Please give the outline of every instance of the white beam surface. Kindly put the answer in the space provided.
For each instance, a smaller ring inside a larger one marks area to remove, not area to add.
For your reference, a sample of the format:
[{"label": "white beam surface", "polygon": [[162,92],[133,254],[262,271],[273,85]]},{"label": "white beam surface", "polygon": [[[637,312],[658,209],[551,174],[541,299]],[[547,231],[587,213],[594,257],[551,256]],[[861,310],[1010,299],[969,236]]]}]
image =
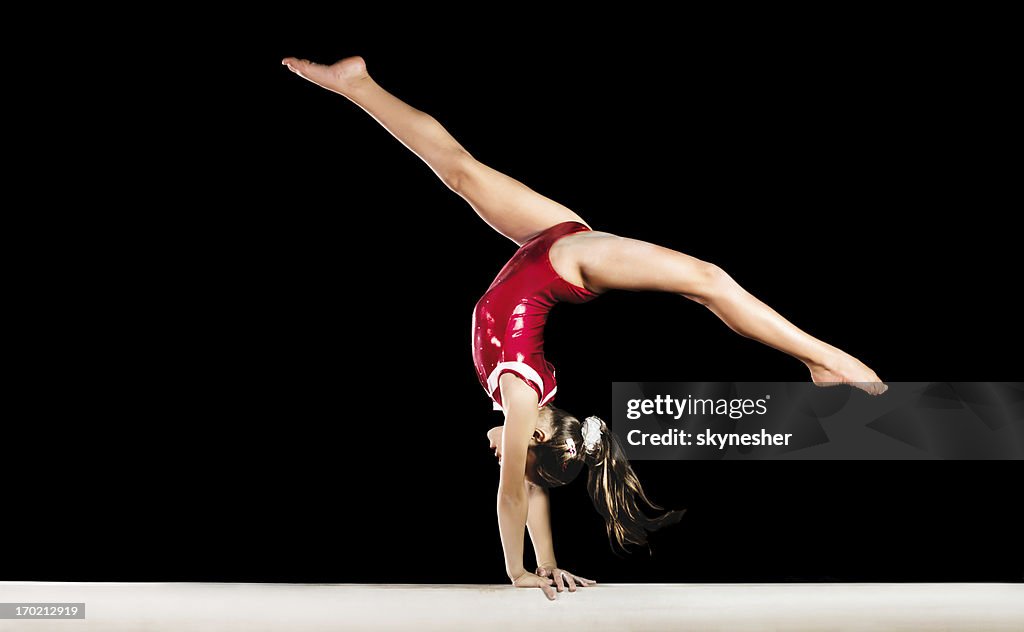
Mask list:
[{"label": "white beam surface", "polygon": [[561,595],[555,603],[545,600],[539,590],[479,585],[236,584],[224,583],[68,583],[0,582],[0,602],[85,602],[86,620],[0,621],[0,631],[175,631],[307,631],[372,630],[497,632],[503,630],[665,631],[706,630],[738,631],[771,630],[974,630],[981,631],[1024,630],[1024,584],[604,584]]}]

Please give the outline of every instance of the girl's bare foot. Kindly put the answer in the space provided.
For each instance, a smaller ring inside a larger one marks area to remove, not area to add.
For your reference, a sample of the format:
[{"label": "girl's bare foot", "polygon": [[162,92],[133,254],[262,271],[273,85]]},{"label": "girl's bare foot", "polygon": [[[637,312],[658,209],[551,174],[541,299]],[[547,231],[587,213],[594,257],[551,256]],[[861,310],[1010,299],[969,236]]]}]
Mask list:
[{"label": "girl's bare foot", "polygon": [[352,56],[341,60],[329,66],[291,57],[282,59],[282,64],[287,66],[291,71],[312,82],[343,95],[347,94],[369,79],[365,63],[362,57]]},{"label": "girl's bare foot", "polygon": [[852,356],[835,348],[821,363],[807,363],[813,383],[819,386],[834,386],[840,384],[846,384],[860,389],[872,395],[879,395],[885,392],[888,388],[872,370]]}]

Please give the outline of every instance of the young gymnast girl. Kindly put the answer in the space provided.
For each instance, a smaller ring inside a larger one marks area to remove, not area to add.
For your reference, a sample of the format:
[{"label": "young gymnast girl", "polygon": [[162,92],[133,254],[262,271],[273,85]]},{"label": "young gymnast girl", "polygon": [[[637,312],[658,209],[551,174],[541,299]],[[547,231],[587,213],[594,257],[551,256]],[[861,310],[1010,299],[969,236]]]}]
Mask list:
[{"label": "young gymnast girl", "polygon": [[[872,370],[850,355],[803,332],[746,291],[718,266],[657,245],[594,230],[575,212],[476,160],[431,116],[413,108],[380,87],[368,73],[362,57],[350,57],[328,66],[290,57],[281,61],[293,72],[356,103],[426,163],[449,188],[466,200],[487,224],[520,246],[477,304],[473,315],[472,346],[477,375],[496,409],[504,411],[504,425],[486,433],[500,465],[497,512],[508,577],[516,587],[540,587],[550,600],[559,592],[596,583],[558,567],[552,546],[547,489],[573,481],[585,464],[589,469],[587,488],[595,507],[604,519],[612,546],[645,545],[648,532],[679,521],[683,511],[669,511],[653,519],[640,510],[640,500],[655,510],[662,509],[648,499],[616,439],[602,420],[591,416],[582,422],[551,404],[556,393],[555,368],[543,356],[543,331],[549,310],[558,302],[584,303],[612,289],[672,292],[702,304],[737,332],[788,354],[805,363],[816,385],[850,384],[877,396],[887,388]],[[523,560],[524,529],[529,531],[537,559],[536,572],[526,571]]]}]

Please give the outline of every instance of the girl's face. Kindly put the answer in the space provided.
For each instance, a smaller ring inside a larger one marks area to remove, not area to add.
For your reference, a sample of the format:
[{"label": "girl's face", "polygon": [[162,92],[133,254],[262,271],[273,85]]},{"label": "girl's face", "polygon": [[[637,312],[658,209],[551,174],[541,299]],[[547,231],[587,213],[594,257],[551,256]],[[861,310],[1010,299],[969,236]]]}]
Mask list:
[{"label": "girl's face", "polygon": [[502,458],[501,450],[502,448],[503,426],[497,426],[490,429],[487,433],[487,437],[489,441],[489,449],[493,450],[495,456],[500,466]]},{"label": "girl's face", "polygon": [[[490,429],[487,433],[487,437],[489,441],[489,448],[493,451],[500,467],[502,460],[502,448],[503,426],[497,426]],[[531,438],[531,446],[545,441],[551,429],[544,426],[545,418],[541,418],[538,423],[542,425],[535,429],[533,436]],[[528,451],[526,467],[527,479],[535,483],[533,475],[536,469],[534,451]]]},{"label": "girl's face", "polygon": [[[531,445],[544,442],[553,434],[555,430],[552,423],[551,413],[550,409],[545,407],[541,409],[537,421],[537,425],[531,439]],[[502,446],[503,426],[497,426],[490,429],[487,433],[490,448],[494,453],[500,466],[502,456],[501,452]]]}]

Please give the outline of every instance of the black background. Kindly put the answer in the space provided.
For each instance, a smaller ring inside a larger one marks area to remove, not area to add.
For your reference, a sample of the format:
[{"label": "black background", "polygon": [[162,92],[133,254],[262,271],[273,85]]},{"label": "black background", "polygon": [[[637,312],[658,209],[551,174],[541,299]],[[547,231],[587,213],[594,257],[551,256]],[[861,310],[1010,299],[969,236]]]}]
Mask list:
[{"label": "black background", "polygon": [[[952,16],[729,15],[670,21],[656,15],[589,14],[566,21],[527,11],[496,17],[470,16],[467,29],[437,14],[389,16],[267,14],[186,20],[163,45],[169,74],[128,79],[139,92],[121,106],[130,124],[115,132],[132,138],[119,185],[94,184],[93,199],[106,205],[61,228],[53,281],[60,308],[44,320],[36,363],[23,371],[35,404],[10,439],[27,445],[55,438],[54,420],[69,422],[58,445],[33,455],[11,480],[49,500],[32,511],[7,513],[2,579],[497,583],[506,581],[494,512],[497,467],[483,433],[501,422],[476,380],[468,350],[471,307],[516,246],[490,230],[419,161],[352,104],[290,74],[278,61],[289,54],[325,61],[360,53],[381,85],[442,121],[476,157],[574,209],[596,228],[648,240],[718,263],[743,285],[809,332],[859,356],[887,380],[1019,380],[1017,319],[1010,305],[1020,268],[1017,236],[1005,227],[1010,163],[1004,155],[1009,119],[1003,41],[978,23]],[[652,497],[665,506],[690,508],[682,524],[653,537],[653,556],[614,557],[580,479],[552,494],[556,551],[561,565],[598,581],[1020,581],[1024,563],[1019,537],[1019,464],[1004,462],[864,462],[637,462],[634,467]],[[733,334],[699,305],[671,296],[620,293],[583,306],[559,306],[549,322],[547,354],[559,370],[559,405],[577,414],[610,417],[611,380],[804,380],[799,362]],[[143,20],[131,36],[136,44],[162,29]]]}]

